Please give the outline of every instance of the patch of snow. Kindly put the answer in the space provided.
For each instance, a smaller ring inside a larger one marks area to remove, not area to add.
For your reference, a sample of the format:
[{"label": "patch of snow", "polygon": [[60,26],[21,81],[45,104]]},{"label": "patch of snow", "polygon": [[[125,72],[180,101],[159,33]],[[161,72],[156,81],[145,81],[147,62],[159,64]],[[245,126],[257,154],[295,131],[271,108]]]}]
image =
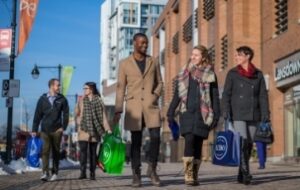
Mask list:
[{"label": "patch of snow", "polygon": [[0,176],[3,175],[9,175],[6,171],[5,172],[1,166],[0,169]]},{"label": "patch of snow", "polygon": [[20,174],[25,173],[27,165],[26,160],[23,158],[21,158],[17,160],[12,160],[8,166],[10,168],[16,172],[18,174]]},{"label": "patch of snow", "polygon": [[75,168],[73,167],[79,166],[79,162],[74,161],[68,158],[66,159],[60,160],[59,168],[62,169]]}]

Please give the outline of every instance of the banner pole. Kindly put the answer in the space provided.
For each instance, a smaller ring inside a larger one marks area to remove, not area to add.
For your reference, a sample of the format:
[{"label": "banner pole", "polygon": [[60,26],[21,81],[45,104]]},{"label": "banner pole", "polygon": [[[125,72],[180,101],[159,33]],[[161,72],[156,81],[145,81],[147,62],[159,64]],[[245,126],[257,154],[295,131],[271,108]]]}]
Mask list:
[{"label": "banner pole", "polygon": [[[9,164],[12,158],[11,152],[12,150],[12,137],[13,117],[13,97],[8,97],[7,100],[8,109],[7,120],[7,132],[6,151],[6,156],[5,163],[8,164]],[[15,59],[16,55],[15,54],[16,35],[17,17],[17,0],[13,0],[12,15],[12,21],[11,25],[12,31],[12,39],[11,52],[10,61],[9,78],[10,80],[14,79]]]}]

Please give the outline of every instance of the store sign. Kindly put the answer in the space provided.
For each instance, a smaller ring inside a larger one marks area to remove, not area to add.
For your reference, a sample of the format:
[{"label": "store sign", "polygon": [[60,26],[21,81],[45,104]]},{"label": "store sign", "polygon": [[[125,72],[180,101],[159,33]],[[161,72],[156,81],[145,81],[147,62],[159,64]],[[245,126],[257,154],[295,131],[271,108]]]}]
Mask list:
[{"label": "store sign", "polygon": [[295,85],[295,83],[300,82],[300,51],[298,51],[294,53],[284,58],[283,58],[276,62],[275,75],[275,80],[277,83],[277,87],[289,86],[290,85]]},{"label": "store sign", "polygon": [[0,71],[9,71],[9,66],[11,50],[12,31],[11,29],[10,29],[0,29]]},{"label": "store sign", "polygon": [[300,73],[300,58],[299,60],[293,61],[289,61],[284,67],[280,68],[276,68],[276,69],[275,78],[276,76],[275,80],[278,81],[288,78]]}]

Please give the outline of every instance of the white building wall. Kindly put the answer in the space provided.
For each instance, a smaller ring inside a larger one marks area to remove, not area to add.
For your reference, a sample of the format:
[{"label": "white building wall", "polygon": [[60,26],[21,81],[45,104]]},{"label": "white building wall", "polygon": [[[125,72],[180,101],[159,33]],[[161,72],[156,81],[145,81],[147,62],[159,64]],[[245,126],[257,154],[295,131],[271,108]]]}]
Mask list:
[{"label": "white building wall", "polygon": [[100,60],[100,87],[101,85],[100,90],[102,90],[102,83],[103,79],[107,79],[109,76],[109,64],[106,63],[109,63],[109,34],[110,30],[109,23],[109,17],[111,13],[111,1],[107,0],[101,4],[103,5],[99,8],[101,9],[100,24],[100,47],[101,51]]}]

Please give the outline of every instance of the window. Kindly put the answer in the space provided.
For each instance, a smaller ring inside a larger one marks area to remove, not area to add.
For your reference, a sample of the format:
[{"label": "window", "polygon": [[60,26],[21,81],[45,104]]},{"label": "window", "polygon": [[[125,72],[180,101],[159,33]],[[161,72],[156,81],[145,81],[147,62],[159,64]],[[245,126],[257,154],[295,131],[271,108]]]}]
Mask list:
[{"label": "window", "polygon": [[160,7],[157,5],[151,5],[150,8],[150,13],[153,14],[160,14]]},{"label": "window", "polygon": [[165,49],[164,49],[160,52],[159,61],[161,65],[165,65]]},{"label": "window", "polygon": [[154,26],[158,18],[156,17],[152,17],[151,20],[151,25]]},{"label": "window", "polygon": [[149,6],[147,5],[142,5],[141,8],[141,14],[144,15],[148,15],[149,11]]},{"label": "window", "polygon": [[275,0],[275,10],[276,8],[275,15],[276,16],[275,23],[276,23],[275,26],[276,30],[275,34],[278,35],[284,32],[288,29],[288,1],[286,0]]},{"label": "window", "polygon": [[180,53],[179,52],[179,32],[178,32],[173,36],[172,43],[172,52],[176,54]]},{"label": "window", "polygon": [[141,27],[147,27],[148,24],[147,23],[148,18],[146,17],[142,17],[141,20]]},{"label": "window", "polygon": [[214,45],[212,46],[208,49],[208,51],[212,64],[215,64],[215,46]]},{"label": "window", "polygon": [[136,3],[124,3],[123,6],[123,23],[126,24],[132,24],[136,25],[138,20],[138,4]]},{"label": "window", "polygon": [[226,68],[228,65],[228,37],[226,34],[221,40],[221,66],[222,64],[221,68],[222,70]]},{"label": "window", "polygon": [[173,78],[172,81],[172,95],[173,93],[172,97],[174,95],[176,88],[176,82],[178,78],[177,77],[177,76]]},{"label": "window", "polygon": [[192,15],[191,15],[184,24],[183,27],[183,40],[187,43],[192,40],[193,32],[193,22],[192,24],[193,20]]},{"label": "window", "polygon": [[215,13],[214,14],[215,10],[215,5],[214,0],[203,0],[203,18],[207,20],[208,21],[213,18]]},{"label": "window", "polygon": [[194,24],[195,28],[198,28],[198,8],[194,10]]}]

